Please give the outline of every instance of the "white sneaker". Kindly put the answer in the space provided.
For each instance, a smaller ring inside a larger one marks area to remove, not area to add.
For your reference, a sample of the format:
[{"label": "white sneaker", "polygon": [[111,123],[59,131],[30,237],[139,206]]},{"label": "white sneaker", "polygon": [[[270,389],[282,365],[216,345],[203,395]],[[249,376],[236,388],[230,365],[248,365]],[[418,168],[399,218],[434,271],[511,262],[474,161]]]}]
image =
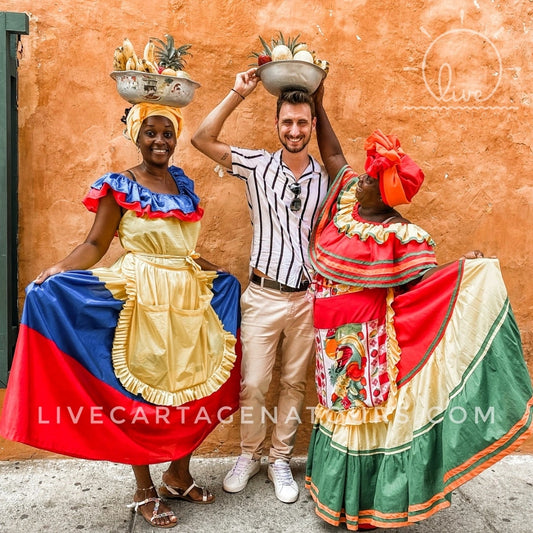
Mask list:
[{"label": "white sneaker", "polygon": [[274,484],[276,497],[281,501],[285,503],[293,503],[298,499],[299,491],[299,487],[293,478],[289,463],[281,459],[277,459],[274,463],[269,464],[268,469],[268,477]]},{"label": "white sneaker", "polygon": [[240,492],[245,488],[249,480],[260,471],[260,461],[252,459],[252,456],[242,454],[238,458],[233,468],[226,475],[223,482],[223,487],[225,491],[232,493]]}]

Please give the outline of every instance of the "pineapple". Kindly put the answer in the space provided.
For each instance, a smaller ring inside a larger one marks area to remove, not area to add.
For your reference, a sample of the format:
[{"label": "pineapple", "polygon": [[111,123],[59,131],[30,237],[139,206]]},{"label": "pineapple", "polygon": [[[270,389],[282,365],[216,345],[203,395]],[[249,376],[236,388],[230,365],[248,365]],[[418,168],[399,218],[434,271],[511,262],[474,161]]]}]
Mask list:
[{"label": "pineapple", "polygon": [[259,36],[263,49],[259,52],[254,52],[249,56],[255,58],[259,66],[271,61],[296,60],[301,61],[305,61],[318,66],[327,72],[329,68],[329,63],[316,57],[315,51],[311,50],[306,43],[298,42],[300,34],[293,38],[285,38],[280,30],[276,38],[272,38],[270,44],[265,41],[261,36]]},{"label": "pineapple", "polygon": [[298,43],[299,34],[296,38],[285,38],[280,30],[278,38],[272,38],[270,45],[260,36],[258,36],[264,49],[260,52],[252,52],[251,57],[255,57],[259,66],[270,61],[290,60],[298,50],[306,49],[308,47],[303,43]]},{"label": "pineapple", "polygon": [[175,76],[178,71],[182,71],[186,63],[184,56],[187,55],[191,55],[188,51],[192,44],[186,44],[179,47],[175,47],[173,36],[165,34],[166,42],[163,41],[157,38],[151,38],[155,43],[155,56],[159,69],[160,74]]},{"label": "pineapple", "polygon": [[294,38],[288,38],[286,42],[285,39],[281,31],[280,30],[278,39],[272,39],[271,56],[273,61],[288,60],[292,59],[295,52],[295,49],[299,43],[298,44],[298,39],[300,35]]},{"label": "pineapple", "polygon": [[251,57],[255,57],[259,66],[268,62],[272,61],[271,54],[271,49],[267,42],[260,36],[259,37],[260,41],[263,46],[263,50],[260,52],[252,52]]}]

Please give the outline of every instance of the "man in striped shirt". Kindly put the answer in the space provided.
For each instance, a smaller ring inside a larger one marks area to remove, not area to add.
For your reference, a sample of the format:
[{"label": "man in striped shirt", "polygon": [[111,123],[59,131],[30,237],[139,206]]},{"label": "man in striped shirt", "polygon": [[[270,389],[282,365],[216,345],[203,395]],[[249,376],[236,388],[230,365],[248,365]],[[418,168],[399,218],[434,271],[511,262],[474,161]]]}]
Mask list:
[{"label": "man in striped shirt", "polygon": [[[241,415],[241,455],[224,480],[224,489],[229,492],[238,492],[244,489],[249,479],[259,471],[266,433],[266,416],[275,419],[269,456],[268,476],[273,482],[277,498],[288,504],[297,500],[299,491],[289,466],[304,400],[308,364],[314,353],[314,335],[311,303],[305,296],[312,275],[308,254],[309,239],[321,202],[327,193],[328,177],[322,167],[308,152],[308,145],[316,125],[314,102],[307,92],[299,90],[284,91],[278,99],[276,121],[281,148],[276,153],[230,146],[218,139],[225,121],[236,108],[256,87],[259,81],[255,68],[237,75],[233,89],[204,120],[192,139],[193,146],[227,169],[230,174],[246,182],[246,191],[253,231],[253,237],[250,261],[250,283],[241,297],[241,339],[243,355],[241,371],[242,375],[240,399]],[[279,340],[283,339],[281,347],[281,371],[278,403],[274,415],[266,411],[265,400],[271,381]]]}]

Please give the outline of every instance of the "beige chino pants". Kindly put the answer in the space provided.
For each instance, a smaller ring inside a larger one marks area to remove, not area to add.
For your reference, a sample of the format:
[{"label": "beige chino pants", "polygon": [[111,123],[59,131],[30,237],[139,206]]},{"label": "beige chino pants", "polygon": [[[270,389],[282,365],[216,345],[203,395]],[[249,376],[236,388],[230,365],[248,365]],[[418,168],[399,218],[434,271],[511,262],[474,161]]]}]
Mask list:
[{"label": "beige chino pants", "polygon": [[[268,420],[274,421],[269,458],[270,462],[280,459],[289,460],[292,454],[297,430],[302,418],[308,365],[315,352],[312,304],[307,298],[305,291],[290,293],[266,288],[250,283],[241,297],[241,332],[242,354],[240,405],[241,409],[241,453],[250,454],[256,459],[262,456]],[[273,385],[279,392],[277,407],[266,410],[265,401],[271,382],[280,338],[282,342],[280,382]]]}]

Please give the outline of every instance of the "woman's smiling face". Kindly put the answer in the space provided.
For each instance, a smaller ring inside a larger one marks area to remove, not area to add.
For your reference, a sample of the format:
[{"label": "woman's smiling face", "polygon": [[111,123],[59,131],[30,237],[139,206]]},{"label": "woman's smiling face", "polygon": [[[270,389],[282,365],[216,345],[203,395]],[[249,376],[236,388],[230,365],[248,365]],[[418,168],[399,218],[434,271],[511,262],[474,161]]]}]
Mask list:
[{"label": "woman's smiling face", "polygon": [[170,158],[174,152],[177,142],[173,124],[168,118],[161,116],[150,116],[143,121],[139,133],[137,143],[141,152],[144,161],[158,166],[163,165],[167,165]]}]

